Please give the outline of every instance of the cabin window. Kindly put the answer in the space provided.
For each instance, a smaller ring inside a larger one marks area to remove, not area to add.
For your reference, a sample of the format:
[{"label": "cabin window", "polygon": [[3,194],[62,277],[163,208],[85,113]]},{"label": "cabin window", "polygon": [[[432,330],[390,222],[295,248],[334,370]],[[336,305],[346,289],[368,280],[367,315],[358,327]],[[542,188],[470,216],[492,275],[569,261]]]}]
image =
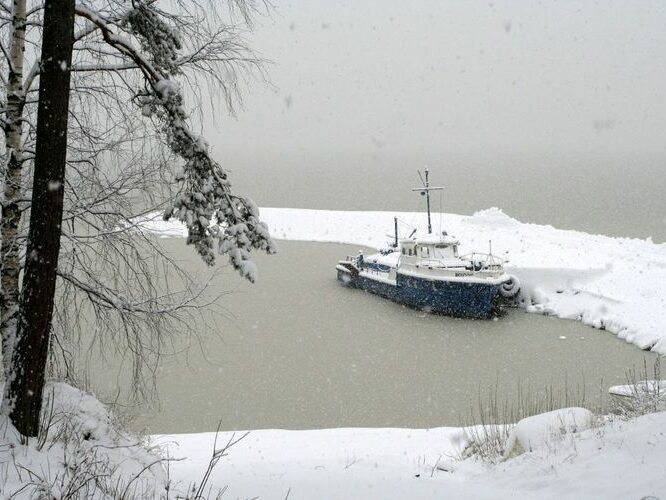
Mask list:
[{"label": "cabin window", "polygon": [[429,257],[429,248],[427,247],[422,247],[421,250],[421,257]]},{"label": "cabin window", "polygon": [[408,251],[408,253],[411,257],[412,253],[412,251],[411,247]]},{"label": "cabin window", "polygon": [[444,259],[456,256],[453,251],[453,247],[446,245],[442,245],[434,248],[434,257],[440,259]]}]

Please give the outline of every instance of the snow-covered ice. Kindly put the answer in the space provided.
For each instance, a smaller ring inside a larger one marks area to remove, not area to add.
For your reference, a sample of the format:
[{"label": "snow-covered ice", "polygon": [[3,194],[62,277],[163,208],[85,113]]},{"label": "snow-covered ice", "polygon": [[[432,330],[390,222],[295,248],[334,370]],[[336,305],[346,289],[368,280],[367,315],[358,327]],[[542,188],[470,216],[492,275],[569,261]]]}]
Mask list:
[{"label": "snow-covered ice", "polygon": [[[520,278],[525,310],[581,321],[596,328],[606,329],[638,347],[666,354],[666,244],[656,244],[649,240],[610,237],[522,222],[510,217],[496,207],[467,216],[452,214],[433,214],[435,230],[442,228],[460,240],[462,253],[487,251],[491,240],[493,253],[508,260],[506,270]],[[418,234],[426,234],[426,222],[424,213],[388,212],[365,212],[275,208],[261,208],[261,217],[268,225],[272,235],[275,239],[345,243],[380,248],[390,241],[394,215],[401,221],[401,237],[407,236],[413,226],[418,228]],[[164,222],[159,213],[137,222],[143,229],[165,236],[184,236],[184,227],[178,223]]]}]

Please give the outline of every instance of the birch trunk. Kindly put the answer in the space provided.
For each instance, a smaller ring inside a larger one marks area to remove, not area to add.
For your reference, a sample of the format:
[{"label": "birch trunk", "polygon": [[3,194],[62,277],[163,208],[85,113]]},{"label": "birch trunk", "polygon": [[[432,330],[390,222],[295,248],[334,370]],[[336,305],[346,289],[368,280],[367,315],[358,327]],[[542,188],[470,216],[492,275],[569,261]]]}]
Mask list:
[{"label": "birch trunk", "polygon": [[7,379],[14,343],[17,321],[19,297],[20,251],[17,239],[22,214],[18,204],[22,191],[22,137],[23,127],[22,118],[25,100],[25,91],[23,87],[23,72],[25,51],[26,11],[26,0],[13,0],[12,33],[9,52],[9,69],[7,93],[6,125],[4,131],[8,158],[3,180],[4,188],[2,203],[2,219],[0,225],[0,335],[2,342],[3,368],[5,379]]},{"label": "birch trunk", "polygon": [[72,56],[75,0],[46,0],[44,7],[44,26],[42,42],[42,58],[37,121],[37,127],[31,212],[24,275],[15,344],[12,357],[12,372],[6,393],[11,421],[21,434],[28,437],[37,436],[38,431],[52,319],[61,233],[67,149],[67,130],[70,89],[70,72]]}]

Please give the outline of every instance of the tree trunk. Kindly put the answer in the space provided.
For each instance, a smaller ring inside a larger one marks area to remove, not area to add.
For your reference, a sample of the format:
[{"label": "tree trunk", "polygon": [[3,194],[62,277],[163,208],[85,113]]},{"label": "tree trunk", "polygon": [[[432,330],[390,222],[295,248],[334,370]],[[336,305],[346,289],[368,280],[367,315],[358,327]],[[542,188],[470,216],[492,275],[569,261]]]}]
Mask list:
[{"label": "tree trunk", "polygon": [[8,159],[4,176],[4,197],[2,203],[2,219],[0,225],[1,244],[0,249],[0,336],[2,340],[3,366],[5,378],[7,378],[12,355],[13,343],[17,325],[19,295],[20,252],[17,237],[22,215],[17,202],[22,192],[22,137],[23,125],[22,118],[25,100],[25,92],[23,86],[23,74],[25,43],[26,15],[26,0],[15,0],[12,15],[12,29],[9,52],[9,70],[7,88],[7,96],[6,123],[4,128],[6,148]]},{"label": "tree trunk", "polygon": [[9,416],[17,430],[25,436],[36,436],[38,432],[43,388],[48,351],[60,244],[67,145],[67,126],[70,86],[70,71],[72,54],[75,0],[46,0],[44,8],[44,27],[43,31],[34,177],[29,231],[16,339],[12,357],[12,369],[5,397],[9,408]]}]

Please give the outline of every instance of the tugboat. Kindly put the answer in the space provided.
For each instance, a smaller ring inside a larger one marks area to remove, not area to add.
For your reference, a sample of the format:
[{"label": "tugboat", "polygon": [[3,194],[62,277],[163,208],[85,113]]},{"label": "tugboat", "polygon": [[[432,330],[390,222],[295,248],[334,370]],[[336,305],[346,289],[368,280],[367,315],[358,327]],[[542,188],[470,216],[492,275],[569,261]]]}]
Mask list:
[{"label": "tugboat", "polygon": [[368,291],[406,305],[426,311],[459,317],[488,318],[496,315],[502,303],[515,297],[519,291],[519,283],[516,277],[505,273],[502,259],[492,254],[492,247],[488,254],[476,253],[460,256],[458,251],[459,241],[445,232],[440,235],[432,235],[430,204],[430,191],[441,191],[443,187],[430,187],[427,168],[422,187],[411,190],[420,192],[426,199],[428,223],[428,235],[423,237],[414,236],[415,231],[407,238],[398,240],[398,218],[394,219],[394,242],[389,249],[370,255],[347,256],[336,265],[337,277],[343,284]]}]

